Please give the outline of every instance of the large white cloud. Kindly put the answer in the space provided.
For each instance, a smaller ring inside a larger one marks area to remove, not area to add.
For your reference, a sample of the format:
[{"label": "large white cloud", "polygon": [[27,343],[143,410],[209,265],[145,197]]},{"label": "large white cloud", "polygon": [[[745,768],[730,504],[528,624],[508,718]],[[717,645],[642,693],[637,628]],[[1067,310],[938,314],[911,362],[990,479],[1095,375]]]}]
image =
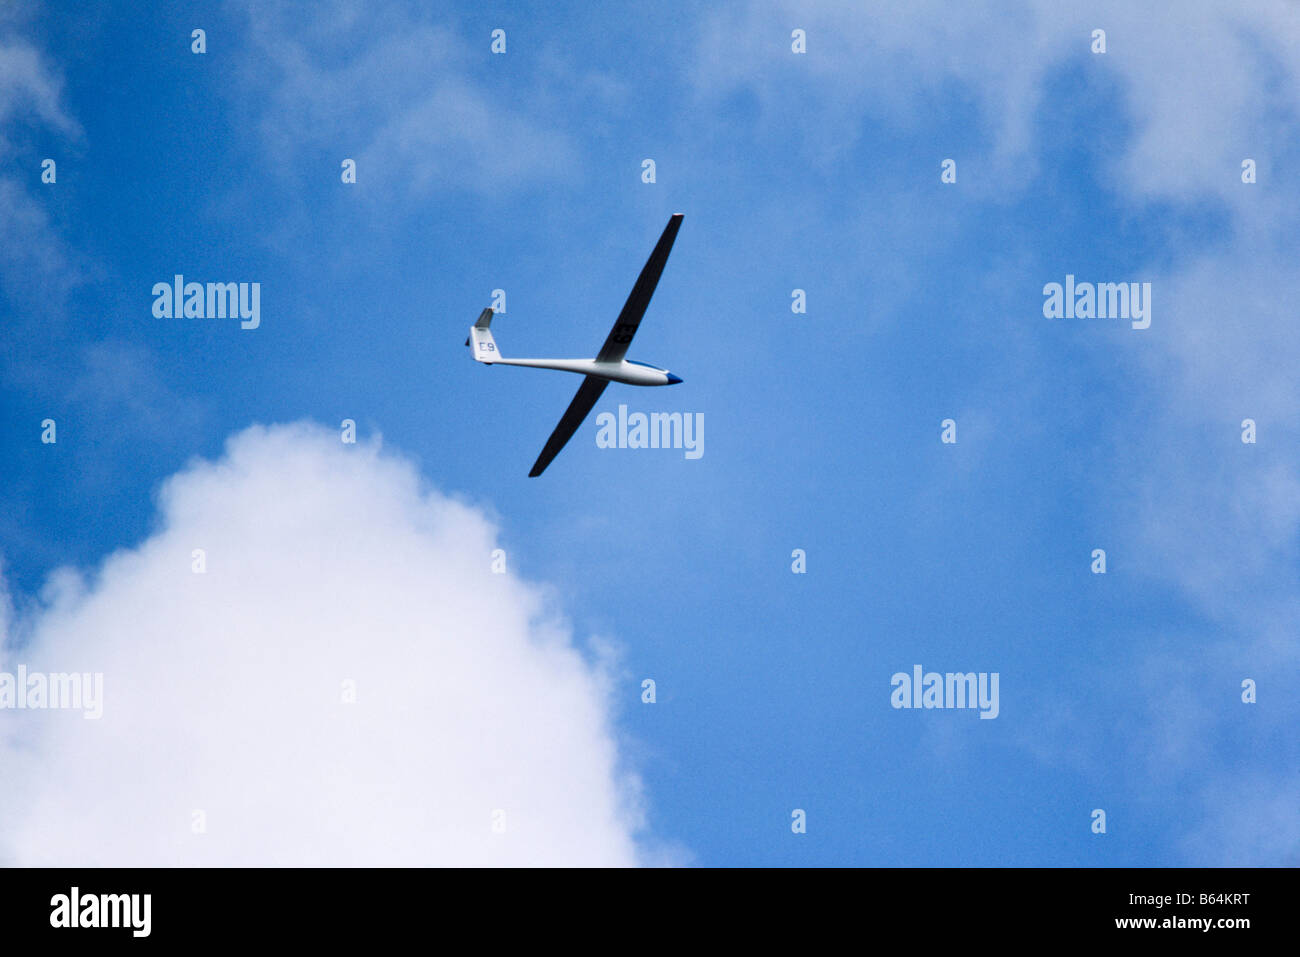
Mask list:
[{"label": "large white cloud", "polygon": [[[139,546],[114,553],[89,581],[69,570],[52,577],[40,609],[16,616],[0,661],[0,671],[104,672],[103,718],[95,721],[69,710],[0,711],[0,760],[7,784],[0,792],[0,861],[29,865],[496,864],[625,865],[639,862],[637,782],[620,768],[602,670],[577,650],[567,628],[548,613],[543,591],[490,568],[497,533],[481,510],[426,488],[412,465],[371,445],[343,445],[337,433],[296,425],[246,430],[231,438],[220,461],[196,463],[163,485],[159,529]],[[194,548],[206,551],[206,574],[192,571]],[[355,682],[356,703],[343,701],[345,681]],[[206,816],[206,832],[194,834],[195,811]]]}]

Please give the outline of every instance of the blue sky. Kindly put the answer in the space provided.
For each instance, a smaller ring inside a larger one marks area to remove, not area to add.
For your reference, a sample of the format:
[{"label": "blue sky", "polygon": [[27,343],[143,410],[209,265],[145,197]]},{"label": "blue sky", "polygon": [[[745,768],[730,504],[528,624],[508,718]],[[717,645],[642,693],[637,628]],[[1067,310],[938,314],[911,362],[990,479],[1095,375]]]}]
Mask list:
[{"label": "blue sky", "polygon": [[[357,421],[360,438],[413,461],[429,486],[493,515],[513,573],[542,584],[581,648],[597,637],[619,649],[609,711],[621,766],[640,777],[647,819],[640,839],[703,865],[1143,865],[1296,863],[1297,540],[1296,231],[1297,26],[1280,3],[1237,14],[1189,3],[1140,17],[1119,5],[1020,4],[994,14],[924,3],[881,14],[834,4],[588,8],[560,5],[327,4],[311,19],[278,4],[195,4],[161,9],[106,5],[55,18],[35,6],[2,25],[11,78],[0,107],[5,234],[0,303],[6,342],[0,366],[0,552],[17,619],[41,615],[43,582],[58,567],[87,569],[158,532],[158,487],[195,458],[219,458],[229,436],[255,424]],[[508,296],[493,328],[506,355],[589,355],[599,346],[670,213],[685,223],[630,356],[670,368],[686,381],[668,391],[611,386],[596,409],[702,413],[705,452],[597,449],[594,414],[540,480],[525,475],[578,383],[564,374],[475,365],[461,342],[496,287]],[[262,326],[244,332],[234,320],[155,319],[150,287],[179,273],[199,281],[260,281]],[[892,674],[927,669],[1000,673],[1000,715],[890,708]],[[1152,324],[1043,318],[1043,285],[1065,279],[1152,283]],[[58,445],[39,443],[43,418],[58,420]],[[39,182],[42,158],[57,159],[57,184]],[[357,184],[340,183],[340,161],[358,160]],[[1240,702],[1244,678],[1259,682],[1259,704]],[[791,834],[791,809],[807,810],[807,834]],[[1092,549],[1107,549],[1107,574],[1091,574]],[[207,53],[190,53],[191,29],[206,29]],[[1090,832],[1092,809],[1106,809],[1107,834]],[[1259,442],[1240,442],[1245,417],[1258,421]],[[957,160],[957,183],[939,182],[943,159]],[[790,52],[794,28],[807,30],[807,54]],[[1258,183],[1240,182],[1245,157],[1258,162]],[[807,290],[807,314],[791,313],[793,289]],[[1092,29],[1107,30],[1107,52],[1090,52]],[[794,548],[807,550],[807,574],[791,573]],[[639,701],[645,677],[658,683],[654,706]],[[957,421],[957,444],[940,443],[945,418]],[[507,53],[488,50],[496,27],[506,30]],[[657,182],[641,182],[642,159],[655,159]]]}]

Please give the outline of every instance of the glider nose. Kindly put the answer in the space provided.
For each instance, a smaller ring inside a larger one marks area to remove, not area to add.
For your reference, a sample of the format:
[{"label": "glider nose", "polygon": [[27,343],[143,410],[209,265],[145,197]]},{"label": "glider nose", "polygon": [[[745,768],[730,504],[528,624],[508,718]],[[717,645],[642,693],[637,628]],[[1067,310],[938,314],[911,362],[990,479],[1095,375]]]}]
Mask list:
[{"label": "glider nose", "polygon": [[667,377],[667,384],[676,384],[684,381],[679,377],[671,373],[666,373]]}]

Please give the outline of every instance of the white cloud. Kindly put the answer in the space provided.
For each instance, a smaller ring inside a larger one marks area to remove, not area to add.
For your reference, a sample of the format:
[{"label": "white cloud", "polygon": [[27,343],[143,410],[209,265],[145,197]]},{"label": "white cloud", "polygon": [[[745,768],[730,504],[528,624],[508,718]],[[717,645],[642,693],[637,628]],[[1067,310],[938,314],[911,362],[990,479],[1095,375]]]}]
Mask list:
[{"label": "white cloud", "polygon": [[1293,780],[1293,765],[1284,762],[1280,773],[1263,774],[1247,771],[1225,775],[1200,796],[1206,819],[1182,841],[1190,859],[1210,861],[1214,866],[1237,867],[1259,866],[1263,862],[1279,866],[1300,867],[1300,816],[1296,815],[1297,790]]},{"label": "white cloud", "polygon": [[242,80],[266,141],[285,166],[291,166],[304,148],[326,149],[358,160],[358,183],[381,183],[390,193],[425,195],[439,190],[465,189],[487,194],[505,194],[529,183],[570,175],[580,163],[580,153],[558,128],[563,115],[534,84],[525,83],[506,93],[494,92],[488,79],[510,61],[491,56],[486,28],[471,41],[446,25],[399,4],[364,5],[335,0],[313,9],[313,16],[304,19],[296,5],[248,4],[249,36],[258,56],[249,59]]},{"label": "white cloud", "polygon": [[10,37],[0,37],[0,154],[5,154],[10,164],[26,170],[26,176],[0,175],[0,275],[4,280],[4,293],[11,303],[57,305],[76,278],[67,251],[55,233],[44,205],[32,192],[40,187],[41,161],[48,156],[17,148],[14,141],[24,139],[25,130],[39,128],[53,133],[67,141],[81,137],[80,126],[62,109],[62,78],[30,43]]},{"label": "white cloud", "polygon": [[[627,865],[643,861],[636,781],[620,767],[603,672],[576,649],[567,627],[548,614],[542,592],[513,575],[489,570],[497,532],[480,510],[425,487],[412,465],[371,445],[344,446],[336,433],[301,425],[249,429],[231,438],[221,460],[196,463],[167,482],[161,492],[159,529],[139,546],[116,552],[89,581],[68,570],[53,576],[40,609],[18,614],[0,669],[104,672],[103,718],[93,722],[72,711],[14,711],[2,715],[0,753],[7,783],[0,795],[0,860],[24,865],[532,865]],[[206,550],[207,574],[193,574],[191,552]],[[356,681],[356,704],[340,701],[346,679]],[[207,833],[191,833],[194,811],[206,814]],[[497,809],[505,812],[505,833],[491,830]]]},{"label": "white cloud", "polygon": [[[1124,114],[1109,117],[1112,133],[1102,146],[1114,152],[1114,185],[1135,199],[1214,197],[1234,205],[1243,199],[1238,178],[1243,157],[1257,158],[1263,168],[1281,170],[1294,137],[1266,132],[1300,111],[1300,23],[1293,4],[1275,0],[1245,5],[1225,5],[1208,0],[1155,4],[1102,0],[1086,5],[1043,0],[982,0],[962,4],[925,0],[896,5],[863,4],[854,0],[755,0],[749,4],[720,8],[705,19],[691,76],[701,99],[714,104],[744,88],[759,96],[764,125],[818,162],[854,148],[863,117],[879,117],[906,130],[933,124],[936,104],[958,107],[971,103],[990,137],[990,176],[964,178],[963,192],[987,198],[1013,195],[1029,181],[1039,146],[1034,134],[1047,80],[1079,64],[1099,83],[1119,80]],[[793,55],[789,35],[795,26],[807,31],[807,54]],[[1107,32],[1107,54],[1091,54],[1091,33],[1099,27]],[[950,154],[950,148],[937,141],[934,162]]]},{"label": "white cloud", "polygon": [[80,135],[80,127],[63,109],[61,104],[62,82],[58,74],[50,68],[36,49],[26,42],[9,38],[0,40],[0,124],[7,124],[17,116],[31,115],[50,127],[68,136]]},{"label": "white cloud", "polygon": [[[1171,782],[1197,798],[1204,818],[1189,823],[1182,850],[1197,863],[1294,863],[1300,843],[1296,828],[1278,826],[1296,791],[1275,769],[1295,766],[1294,701],[1284,697],[1295,665],[1294,626],[1300,595],[1294,571],[1300,548],[1300,471],[1295,467],[1300,349],[1292,306],[1298,281],[1294,224],[1300,205],[1280,180],[1293,163],[1300,116],[1300,24],[1293,2],[1223,5],[1209,0],[1148,4],[1103,0],[1085,5],[1039,0],[956,4],[927,0],[901,5],[757,0],[711,12],[701,32],[692,77],[700,102],[716,107],[747,93],[757,105],[754,134],[785,139],[814,166],[839,160],[857,146],[864,119],[934,137],[934,181],[940,157],[952,155],[934,106],[945,107],[966,147],[962,193],[987,202],[1018,201],[1041,183],[1034,175],[1046,147],[1036,134],[1056,78],[1089,92],[1088,104],[1115,104],[1099,121],[1101,177],[1135,216],[1169,203],[1182,212],[1226,215],[1227,231],[1178,250],[1168,265],[1146,265],[1159,306],[1152,330],[1087,347],[1112,350],[1150,403],[1140,441],[1125,420],[1115,461],[1098,464],[1097,498],[1113,504],[1109,542],[1132,574],[1149,583],[1171,582],[1205,618],[1201,626],[1171,625],[1158,648],[1142,642],[1108,666],[1117,676],[1134,674],[1156,707],[1124,729],[1129,745],[1117,745],[1091,723],[1091,708],[1063,715],[1057,702],[1024,746],[1045,760],[1099,770],[1124,759],[1130,775]],[[1253,757],[1224,729],[1253,706],[1255,741],[1267,741],[1266,771],[1232,762]],[[1275,696],[1271,707],[1243,705],[1233,691],[1245,676],[1256,676]],[[1239,422],[1249,416],[1261,423],[1259,445],[1242,445]],[[793,27],[807,30],[807,55],[791,54],[789,36]],[[1094,56],[1088,48],[1093,28],[1106,30],[1108,53]],[[1259,183],[1241,183],[1241,161],[1257,160]]]}]

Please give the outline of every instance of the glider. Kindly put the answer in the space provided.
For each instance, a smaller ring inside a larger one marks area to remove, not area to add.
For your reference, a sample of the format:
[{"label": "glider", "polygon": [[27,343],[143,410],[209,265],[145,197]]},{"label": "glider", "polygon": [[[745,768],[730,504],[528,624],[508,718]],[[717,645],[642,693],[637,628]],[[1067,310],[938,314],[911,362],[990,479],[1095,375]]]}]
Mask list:
[{"label": "glider", "polygon": [[641,386],[659,386],[680,383],[681,379],[667,370],[625,358],[628,347],[637,330],[662,273],[683,218],[681,213],[671,217],[598,354],[592,359],[509,359],[501,357],[489,328],[494,313],[491,308],[484,309],[471,329],[465,344],[471,346],[474,359],[485,364],[501,364],[560,370],[584,374],[585,378],[529,473],[530,478],[539,476],[562,449],[586,417],[611,381]]}]

